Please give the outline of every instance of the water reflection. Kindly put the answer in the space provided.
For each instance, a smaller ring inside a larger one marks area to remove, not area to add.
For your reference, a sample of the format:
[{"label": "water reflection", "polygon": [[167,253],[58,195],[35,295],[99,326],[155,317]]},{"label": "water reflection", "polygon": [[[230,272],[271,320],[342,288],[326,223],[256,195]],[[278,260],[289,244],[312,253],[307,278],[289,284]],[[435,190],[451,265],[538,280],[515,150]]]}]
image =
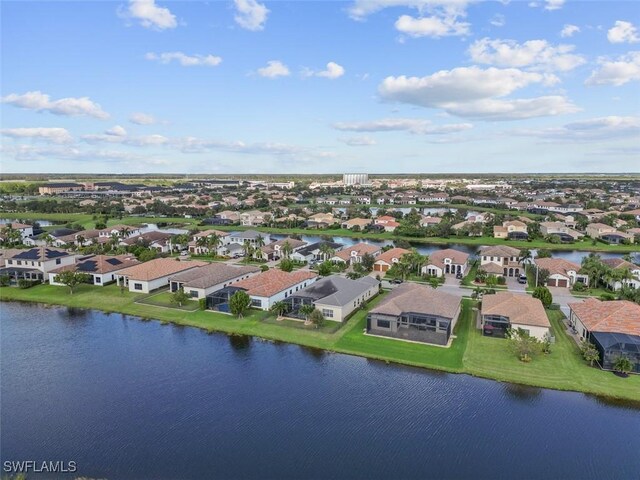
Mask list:
[{"label": "water reflection", "polygon": [[231,334],[227,336],[229,343],[233,350],[238,351],[245,351],[249,349],[251,345],[252,337],[245,335],[237,335]]},{"label": "water reflection", "polygon": [[543,392],[541,388],[524,385],[507,383],[503,385],[505,393],[507,393],[510,398],[526,403],[532,403],[537,400],[539,400]]}]

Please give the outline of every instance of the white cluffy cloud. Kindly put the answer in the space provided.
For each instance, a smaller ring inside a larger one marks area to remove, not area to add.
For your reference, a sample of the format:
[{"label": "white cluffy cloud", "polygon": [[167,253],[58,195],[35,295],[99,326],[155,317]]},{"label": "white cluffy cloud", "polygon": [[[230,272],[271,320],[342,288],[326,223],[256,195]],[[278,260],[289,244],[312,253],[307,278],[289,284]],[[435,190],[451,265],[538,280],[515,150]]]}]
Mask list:
[{"label": "white cluffy cloud", "polygon": [[490,120],[512,120],[576,112],[579,109],[564,97],[558,95],[524,99],[506,99],[502,98],[520,89],[533,84],[548,86],[556,84],[559,80],[555,75],[546,73],[526,72],[515,68],[503,69],[492,68],[484,69],[474,66],[440,71],[424,77],[389,76],[379,85],[378,92],[383,100],[441,109],[452,115]]},{"label": "white cluffy cloud", "polygon": [[258,31],[263,30],[266,22],[269,11],[265,5],[259,3],[255,0],[234,0],[234,2],[237,13],[234,18],[237,24],[241,26],[242,28],[253,31]]},{"label": "white cluffy cloud", "polygon": [[412,118],[387,118],[365,122],[339,122],[332,125],[335,129],[343,131],[364,132],[378,132],[405,131],[413,134],[426,135],[436,135],[454,133],[470,129],[474,126],[469,123],[456,124],[434,125],[428,120]]},{"label": "white cluffy cloud", "polygon": [[152,125],[160,122],[152,115],[141,112],[133,112],[129,117],[129,122],[140,125]]},{"label": "white cluffy cloud", "polygon": [[496,27],[502,27],[506,25],[506,19],[504,15],[500,14],[495,14],[490,21],[490,24]]},{"label": "white cluffy cloud", "polygon": [[1,131],[2,135],[12,138],[19,139],[27,139],[44,141],[48,143],[61,144],[69,143],[73,142],[73,137],[66,129],[62,128],[33,127],[35,128],[20,128],[4,129]]},{"label": "white cluffy cloud", "polygon": [[344,75],[345,71],[344,67],[334,62],[328,62],[325,70],[319,71],[315,71],[308,69],[303,69],[302,75],[306,77],[315,76],[322,77],[330,79],[336,79]]},{"label": "white cluffy cloud", "polygon": [[536,0],[532,0],[534,1],[529,2],[529,6],[534,8],[542,6],[546,10],[551,11],[561,9],[564,4],[566,0],[544,0],[544,4]]},{"label": "white cluffy cloud", "polygon": [[632,51],[627,54],[622,56],[615,60],[611,60],[606,58],[600,58],[598,61],[600,67],[592,72],[591,76],[586,80],[585,84],[590,86],[597,85],[609,85],[620,86],[632,81],[640,81],[640,51]]},{"label": "white cluffy cloud", "polygon": [[540,129],[536,129],[518,130],[510,133],[522,136],[526,136],[537,137],[549,141],[559,142],[594,141],[602,141],[626,137],[631,138],[637,137],[640,133],[640,117],[607,116],[569,123],[563,126]]},{"label": "white cluffy cloud", "polygon": [[258,69],[257,72],[260,76],[270,78],[275,78],[290,75],[290,71],[288,67],[280,61],[275,60],[267,61],[267,66]]},{"label": "white cluffy cloud", "polygon": [[565,38],[572,37],[575,33],[579,33],[581,31],[579,27],[575,25],[569,24],[565,24],[563,28],[560,33],[560,37]]},{"label": "white cluffy cloud", "polygon": [[470,34],[470,24],[466,22],[459,22],[457,15],[444,15],[442,16],[436,15],[424,17],[414,17],[407,15],[401,15],[395,23],[395,28],[400,32],[415,38],[422,37],[426,37],[437,38],[447,36],[465,36]]},{"label": "white cluffy cloud", "polygon": [[175,61],[182,66],[190,67],[193,66],[206,66],[213,67],[219,65],[222,61],[222,57],[211,55],[202,55],[198,54],[188,55],[182,52],[166,52],[157,54],[152,52],[145,54],[145,59],[152,61],[157,61],[162,64],[168,64]]},{"label": "white cluffy cloud", "polygon": [[608,30],[607,37],[610,43],[635,43],[640,42],[640,37],[636,28],[632,23],[625,21],[616,21],[614,27]]},{"label": "white cluffy cloud", "polygon": [[506,40],[484,38],[476,41],[469,47],[468,52],[472,60],[477,63],[494,65],[502,67],[515,67],[519,68],[528,67],[539,70],[560,71],[569,71],[585,63],[585,59],[581,56],[571,53],[576,47],[572,45],[563,45],[553,46],[545,40],[532,40],[519,44],[513,40]]},{"label": "white cluffy cloud", "polygon": [[82,97],[78,98],[70,97],[52,101],[50,96],[39,91],[30,91],[21,95],[13,93],[1,98],[2,103],[9,104],[21,108],[42,112],[46,111],[57,115],[70,116],[89,116],[100,119],[105,119],[109,118],[109,114],[102,110],[101,106],[91,100],[87,97]]},{"label": "white cluffy cloud", "polygon": [[343,143],[349,146],[372,146],[377,144],[376,140],[370,137],[366,136],[358,136],[354,137],[339,138],[338,140]]},{"label": "white cluffy cloud", "polygon": [[130,0],[126,8],[120,8],[118,12],[120,16],[126,19],[136,19],[143,27],[158,30],[172,29],[176,27],[178,23],[176,17],[172,14],[168,8],[158,6],[154,0]]},{"label": "white cluffy cloud", "polygon": [[105,143],[118,144],[141,147],[165,145],[169,142],[168,138],[161,135],[130,136],[124,128],[118,125],[117,125],[107,130],[102,134],[95,134],[85,135],[81,137],[83,141],[90,144]]}]

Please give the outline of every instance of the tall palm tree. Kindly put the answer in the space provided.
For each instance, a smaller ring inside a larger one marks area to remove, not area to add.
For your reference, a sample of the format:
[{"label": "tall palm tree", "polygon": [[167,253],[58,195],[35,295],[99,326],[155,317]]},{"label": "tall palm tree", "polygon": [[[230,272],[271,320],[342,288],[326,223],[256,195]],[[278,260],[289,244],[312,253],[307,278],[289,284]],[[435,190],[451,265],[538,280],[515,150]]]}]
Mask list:
[{"label": "tall palm tree", "polygon": [[395,268],[396,270],[400,275],[403,281],[404,280],[405,280],[407,275],[411,272],[411,264],[409,260],[406,256],[406,255],[401,258],[399,262],[395,264]]},{"label": "tall palm tree", "polygon": [[263,236],[261,235],[257,235],[255,243],[256,247],[260,248],[264,246],[265,246],[265,241]]},{"label": "tall palm tree", "polygon": [[332,257],[335,253],[335,251],[331,246],[331,245],[327,243],[324,243],[320,245],[319,251],[322,256],[323,260],[327,260]]},{"label": "tall palm tree", "polygon": [[254,252],[254,248],[249,241],[250,240],[245,240],[243,244],[243,251],[245,258],[247,262],[251,260],[253,256]]},{"label": "tall palm tree", "polygon": [[286,302],[282,301],[277,301],[279,302],[275,302],[271,308],[271,311],[275,313],[279,316],[282,316],[289,311],[289,306]]},{"label": "tall palm tree", "polygon": [[281,249],[282,256],[285,258],[289,258],[289,257],[293,251],[293,248],[287,239],[282,246]]},{"label": "tall palm tree", "polygon": [[206,237],[202,236],[201,236],[196,239],[196,246],[200,248],[201,249],[208,246],[207,245],[208,241]]},{"label": "tall palm tree", "polygon": [[206,241],[206,245],[209,251],[210,255],[211,255],[215,258],[217,254],[217,250],[221,242],[220,237],[216,234],[212,234],[207,237]]}]

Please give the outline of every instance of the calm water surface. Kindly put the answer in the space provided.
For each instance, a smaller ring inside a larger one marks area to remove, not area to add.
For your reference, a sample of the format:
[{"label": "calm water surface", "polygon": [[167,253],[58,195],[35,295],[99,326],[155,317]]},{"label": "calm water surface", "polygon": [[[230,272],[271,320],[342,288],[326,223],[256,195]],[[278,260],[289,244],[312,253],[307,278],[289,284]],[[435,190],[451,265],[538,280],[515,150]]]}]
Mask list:
[{"label": "calm water surface", "polygon": [[360,478],[364,479],[411,478],[516,478],[637,479],[640,471],[640,410],[611,404],[580,394],[519,387],[461,375],[440,374],[248,338],[210,335],[195,329],[167,326],[120,315],[7,303],[1,307],[2,408],[1,413],[2,460],[76,460],[79,475],[108,479],[233,478]]}]

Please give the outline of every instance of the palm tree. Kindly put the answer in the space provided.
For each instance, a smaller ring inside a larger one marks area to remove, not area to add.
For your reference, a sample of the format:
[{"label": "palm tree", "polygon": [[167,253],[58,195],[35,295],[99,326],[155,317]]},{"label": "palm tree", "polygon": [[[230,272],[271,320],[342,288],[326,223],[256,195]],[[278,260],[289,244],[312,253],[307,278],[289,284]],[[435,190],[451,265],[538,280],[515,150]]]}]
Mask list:
[{"label": "palm tree", "polygon": [[397,273],[401,276],[402,280],[405,280],[407,275],[411,272],[411,265],[409,261],[406,257],[406,255],[401,258],[399,262],[395,264],[395,268]]},{"label": "palm tree", "polygon": [[245,240],[242,247],[245,258],[247,262],[251,260],[253,256],[254,252],[254,248],[249,241],[250,240]]},{"label": "palm tree", "polygon": [[206,237],[202,236],[201,236],[196,239],[196,246],[200,248],[201,249],[207,246],[208,241]]},{"label": "palm tree", "polygon": [[47,233],[43,238],[44,241],[46,246],[51,246],[55,240],[55,239],[51,234]]},{"label": "palm tree", "polygon": [[309,316],[315,309],[314,305],[310,304],[304,304],[298,309],[299,313],[305,317],[305,321],[308,322],[309,318]]},{"label": "palm tree", "polygon": [[210,254],[215,258],[217,254],[217,250],[221,242],[220,237],[216,234],[210,234],[206,239],[206,245],[208,249]]},{"label": "palm tree", "polygon": [[76,244],[81,247],[82,246],[83,246],[86,240],[84,236],[80,234],[76,236]]},{"label": "palm tree", "polygon": [[530,249],[524,249],[522,250],[521,251],[520,256],[518,260],[523,266],[530,260],[532,259],[532,253]]},{"label": "palm tree", "polygon": [[261,235],[257,235],[255,243],[256,247],[260,248],[264,246],[265,246],[265,241],[263,236]]},{"label": "palm tree", "polygon": [[327,260],[332,257],[335,253],[335,251],[331,246],[331,245],[327,243],[324,243],[320,245],[319,251],[322,256],[323,260]]},{"label": "palm tree", "polygon": [[287,239],[282,246],[281,249],[281,253],[284,258],[289,258],[289,257],[293,251],[293,249],[291,245]]},{"label": "palm tree", "polygon": [[119,236],[122,238],[127,238],[131,230],[129,227],[122,227],[119,232]]},{"label": "palm tree", "polygon": [[287,313],[289,309],[289,306],[286,302],[282,301],[277,301],[279,302],[275,302],[271,308],[272,313],[273,311],[278,316],[282,316],[286,313]]}]

